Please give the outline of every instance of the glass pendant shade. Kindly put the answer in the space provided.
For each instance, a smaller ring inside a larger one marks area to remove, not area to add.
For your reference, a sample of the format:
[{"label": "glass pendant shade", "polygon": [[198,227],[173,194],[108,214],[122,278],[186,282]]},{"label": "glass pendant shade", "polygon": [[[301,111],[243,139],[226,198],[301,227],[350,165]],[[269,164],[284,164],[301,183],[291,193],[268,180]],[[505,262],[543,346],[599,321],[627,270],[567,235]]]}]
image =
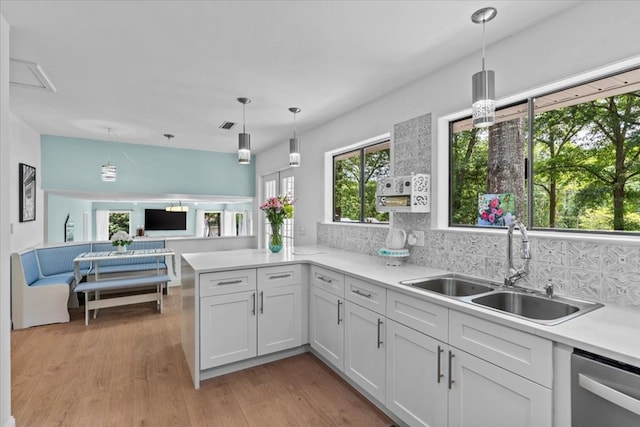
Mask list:
[{"label": "glass pendant shade", "polygon": [[288,141],[290,142],[289,159],[289,166],[294,167],[300,167],[300,141],[296,138],[292,138]]},{"label": "glass pendant shade", "polygon": [[238,163],[243,164],[250,164],[251,159],[250,142],[250,134],[244,132],[239,134],[238,157]]},{"label": "glass pendant shade", "polygon": [[107,164],[102,165],[101,170],[101,177],[102,181],[107,182],[115,182],[117,179],[117,167],[109,162],[105,163]]},{"label": "glass pendant shade", "polygon": [[472,119],[474,127],[481,128],[490,126],[495,123],[495,78],[494,71],[490,70],[483,70],[472,75]]}]

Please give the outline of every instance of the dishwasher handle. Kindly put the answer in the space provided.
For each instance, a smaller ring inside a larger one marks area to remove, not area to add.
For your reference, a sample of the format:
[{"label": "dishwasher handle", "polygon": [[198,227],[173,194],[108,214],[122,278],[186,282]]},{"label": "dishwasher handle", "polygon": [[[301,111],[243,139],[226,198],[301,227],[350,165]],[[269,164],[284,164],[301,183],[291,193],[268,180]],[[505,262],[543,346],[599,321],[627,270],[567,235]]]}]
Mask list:
[{"label": "dishwasher handle", "polygon": [[634,398],[605,385],[583,374],[578,374],[578,383],[581,387],[590,392],[618,406],[628,410],[640,416],[640,401]]}]

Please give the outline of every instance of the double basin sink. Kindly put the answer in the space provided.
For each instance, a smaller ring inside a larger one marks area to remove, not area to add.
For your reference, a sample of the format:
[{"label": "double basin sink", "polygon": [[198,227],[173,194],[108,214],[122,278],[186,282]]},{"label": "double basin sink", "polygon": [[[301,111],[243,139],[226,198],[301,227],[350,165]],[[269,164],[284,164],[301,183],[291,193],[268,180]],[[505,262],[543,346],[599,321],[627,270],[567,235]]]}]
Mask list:
[{"label": "double basin sink", "polygon": [[557,324],[599,308],[603,304],[571,298],[556,296],[548,296],[540,292],[529,289],[514,287],[505,288],[492,283],[454,274],[444,276],[403,281],[400,284],[417,288],[453,298],[472,304],[529,320],[540,324],[551,325]]}]

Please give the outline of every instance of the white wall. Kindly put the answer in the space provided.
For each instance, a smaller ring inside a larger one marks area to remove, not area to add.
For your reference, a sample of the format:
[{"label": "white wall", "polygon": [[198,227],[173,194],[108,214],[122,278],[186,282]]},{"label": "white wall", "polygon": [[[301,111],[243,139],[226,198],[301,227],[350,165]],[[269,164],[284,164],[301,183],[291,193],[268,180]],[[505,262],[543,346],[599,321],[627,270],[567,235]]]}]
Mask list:
[{"label": "white wall", "polygon": [[[588,1],[578,5],[536,27],[526,28],[516,35],[486,47],[487,67],[496,71],[496,96],[498,100],[609,64],[640,54],[640,26],[637,21],[640,14],[640,1]],[[391,131],[394,124],[431,112],[434,126],[439,117],[470,109],[471,97],[471,76],[481,68],[479,47],[478,53],[443,68],[411,84],[392,92],[317,128],[298,135],[301,141],[302,164],[295,172],[296,194],[296,244],[314,244],[316,240],[316,223],[323,221],[325,185],[323,153]],[[258,154],[256,162],[256,177],[287,163],[288,142],[284,142],[273,149]],[[434,127],[432,135],[435,149],[439,131]],[[300,225],[305,227],[305,237],[298,234]],[[498,25],[500,14],[491,25]],[[434,173],[439,165],[433,164]],[[480,43],[474,39],[469,43]]]},{"label": "white wall", "polygon": [[4,17],[0,14],[0,425],[6,427],[16,425],[11,413],[11,386],[10,331],[11,327],[10,316],[10,269],[9,265],[10,253],[9,224],[11,208],[15,205],[11,198],[10,183],[11,185],[10,134],[9,90],[9,39],[10,33],[9,26]]},{"label": "white wall", "polygon": [[[10,246],[12,253],[30,247],[43,243],[43,231],[45,216],[45,211],[43,192],[41,188],[41,157],[40,134],[11,112],[10,142],[11,154],[9,194],[10,200],[17,201],[11,206],[10,219],[12,230],[10,237]],[[24,163],[36,168],[36,221],[19,222],[19,163]]]}]

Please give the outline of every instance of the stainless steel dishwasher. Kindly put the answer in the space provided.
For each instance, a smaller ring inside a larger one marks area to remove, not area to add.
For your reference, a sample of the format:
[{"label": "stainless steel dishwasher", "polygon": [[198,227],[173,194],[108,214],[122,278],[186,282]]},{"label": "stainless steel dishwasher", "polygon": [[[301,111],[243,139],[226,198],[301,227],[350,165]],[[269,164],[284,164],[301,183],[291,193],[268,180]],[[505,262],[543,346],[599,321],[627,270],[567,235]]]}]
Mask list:
[{"label": "stainless steel dishwasher", "polygon": [[575,348],[572,358],[571,368],[572,372],[572,427],[635,427],[640,426],[640,367],[632,366]]}]

